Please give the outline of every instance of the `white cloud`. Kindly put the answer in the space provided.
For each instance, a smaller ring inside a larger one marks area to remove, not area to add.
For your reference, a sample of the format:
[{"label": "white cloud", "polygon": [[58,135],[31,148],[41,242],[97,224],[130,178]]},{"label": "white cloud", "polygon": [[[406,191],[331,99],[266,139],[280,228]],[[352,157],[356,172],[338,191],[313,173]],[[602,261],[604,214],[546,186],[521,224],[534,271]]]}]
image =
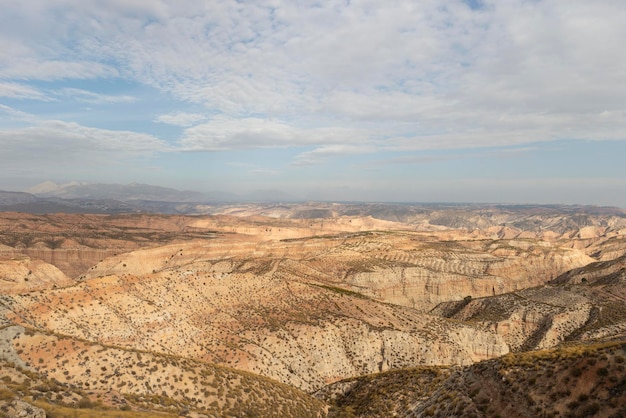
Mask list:
[{"label": "white cloud", "polygon": [[[6,31],[0,31],[0,50],[11,52],[0,54],[0,78],[11,80],[39,80],[48,81],[66,79],[86,79],[114,77],[119,75],[118,70],[108,64],[88,59],[79,55],[75,56],[68,56],[63,50],[68,47],[61,46],[62,50],[55,50],[56,45],[46,45],[47,42],[56,42],[51,39],[32,39],[34,45],[28,45],[28,41],[19,41],[14,39],[15,34]],[[5,27],[7,20],[0,17],[0,23]]]},{"label": "white cloud", "polygon": [[185,150],[210,151],[281,147],[298,147],[345,143],[361,144],[368,139],[363,133],[352,129],[338,128],[317,128],[305,129],[293,126],[283,121],[255,118],[235,119],[237,118],[213,117],[209,122],[186,129],[179,145]]},{"label": "white cloud", "polygon": [[20,111],[8,106],[0,104],[0,110],[7,116],[9,120],[22,122],[35,123],[38,121],[37,117],[33,115],[26,112]]},{"label": "white cloud", "polygon": [[65,88],[58,91],[57,94],[82,102],[94,104],[103,104],[126,103],[133,102],[137,100],[136,98],[128,95],[110,95],[97,93],[81,89],[73,88]]},{"label": "white cloud", "polygon": [[[315,148],[300,155],[293,164],[312,164],[332,154],[358,153],[362,150],[410,150],[465,148],[513,145],[561,139],[626,139],[623,129],[626,118],[626,59],[621,43],[626,37],[626,10],[619,1],[485,0],[481,9],[473,10],[463,1],[426,0],[294,2],[153,1],[73,2],[36,0],[8,5],[0,20],[0,50],[12,52],[0,56],[0,76],[15,88],[11,94],[36,97],[37,89],[15,80],[45,80],[119,77],[152,86],[182,101],[204,106],[207,114],[220,115],[207,120],[201,113],[174,111],[157,117],[158,122],[186,127],[178,145],[185,150],[233,150],[260,147],[304,147]],[[73,96],[85,101],[112,102],[133,100],[131,96],[114,96],[73,89]]]},{"label": "white cloud", "polygon": [[339,144],[335,145],[322,146],[310,151],[304,152],[296,156],[296,157],[292,163],[293,166],[298,166],[317,165],[329,159],[349,155],[372,153],[376,151],[376,148],[372,146],[362,145],[348,145]]},{"label": "white cloud", "polygon": [[50,99],[44,93],[37,89],[27,85],[19,83],[9,82],[0,82],[0,97],[20,99],[25,99],[45,101],[49,101]]},{"label": "white cloud", "polygon": [[153,136],[129,131],[116,131],[86,127],[78,124],[56,120],[40,120],[35,116],[15,110],[7,106],[0,105],[0,109],[12,119],[29,122],[29,127],[0,129],[0,144],[3,150],[0,156],[0,165],[6,170],[38,170],[42,176],[51,168],[90,167],[97,171],[99,165],[108,165],[131,159],[147,157],[154,153],[168,150],[167,144]]},{"label": "white cloud", "polygon": [[195,113],[177,112],[176,113],[160,115],[156,119],[157,122],[164,123],[177,126],[186,127],[192,126],[198,122],[208,119],[205,115]]}]

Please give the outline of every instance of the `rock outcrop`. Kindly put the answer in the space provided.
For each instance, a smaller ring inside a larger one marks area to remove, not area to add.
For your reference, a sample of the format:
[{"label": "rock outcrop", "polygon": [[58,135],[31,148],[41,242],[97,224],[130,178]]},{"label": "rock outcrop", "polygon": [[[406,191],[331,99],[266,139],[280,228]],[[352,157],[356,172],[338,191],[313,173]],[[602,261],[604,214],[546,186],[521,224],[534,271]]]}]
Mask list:
[{"label": "rock outcrop", "polygon": [[5,401],[0,401],[0,409],[5,413],[7,417],[20,418],[46,418],[47,416],[46,412],[42,409],[26,402],[17,399],[9,402]]},{"label": "rock outcrop", "polygon": [[53,265],[38,259],[33,259],[19,255],[17,258],[4,259],[0,259],[0,294],[29,292],[35,290],[42,290],[68,286],[74,284],[74,281],[67,277],[63,272]]}]

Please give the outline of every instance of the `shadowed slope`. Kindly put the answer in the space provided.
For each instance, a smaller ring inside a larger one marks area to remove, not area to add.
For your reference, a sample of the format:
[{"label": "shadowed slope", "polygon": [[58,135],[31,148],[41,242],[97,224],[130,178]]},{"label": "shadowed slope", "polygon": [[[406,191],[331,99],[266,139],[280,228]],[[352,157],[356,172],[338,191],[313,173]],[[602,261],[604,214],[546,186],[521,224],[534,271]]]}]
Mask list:
[{"label": "shadowed slope", "polygon": [[452,416],[475,417],[556,417],[560,416],[583,417],[593,416],[604,417],[617,417],[626,415],[626,370],[625,366],[626,342],[616,342],[611,344],[570,347],[553,350],[515,354],[511,354],[499,359],[489,360],[464,368],[423,368],[393,371],[339,382],[317,393],[318,397],[332,403],[329,417],[447,417]]}]

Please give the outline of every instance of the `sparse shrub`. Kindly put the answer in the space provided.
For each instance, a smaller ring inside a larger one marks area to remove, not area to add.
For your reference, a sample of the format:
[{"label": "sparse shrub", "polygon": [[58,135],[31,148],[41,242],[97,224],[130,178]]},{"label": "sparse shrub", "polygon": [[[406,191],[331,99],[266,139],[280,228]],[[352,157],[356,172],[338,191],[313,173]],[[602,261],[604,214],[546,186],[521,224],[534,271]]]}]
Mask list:
[{"label": "sparse shrub", "polygon": [[78,408],[84,409],[87,408],[93,408],[93,403],[88,397],[84,397],[80,399],[77,404]]},{"label": "sparse shrub", "polygon": [[600,405],[598,402],[594,402],[588,405],[587,405],[583,408],[581,412],[581,416],[590,416],[594,415],[600,411]]},{"label": "sparse shrub", "polygon": [[572,410],[577,408],[579,406],[579,402],[578,401],[574,401],[567,404],[567,407]]},{"label": "sparse shrub", "polygon": [[6,389],[0,389],[0,400],[5,401],[11,400],[15,398],[15,394],[11,391]]}]

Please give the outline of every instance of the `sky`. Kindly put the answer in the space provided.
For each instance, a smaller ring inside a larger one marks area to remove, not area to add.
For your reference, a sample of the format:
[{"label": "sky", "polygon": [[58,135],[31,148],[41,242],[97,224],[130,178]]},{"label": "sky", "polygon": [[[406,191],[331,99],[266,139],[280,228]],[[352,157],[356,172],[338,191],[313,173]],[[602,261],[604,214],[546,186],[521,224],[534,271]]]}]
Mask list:
[{"label": "sky", "polygon": [[347,0],[171,1],[149,0],[0,0],[0,190],[25,190],[41,182],[140,183],[207,192],[221,191],[239,194],[280,192],[297,199],[353,201],[541,203],[590,204],[626,207],[626,24],[626,6],[623,0]]}]

